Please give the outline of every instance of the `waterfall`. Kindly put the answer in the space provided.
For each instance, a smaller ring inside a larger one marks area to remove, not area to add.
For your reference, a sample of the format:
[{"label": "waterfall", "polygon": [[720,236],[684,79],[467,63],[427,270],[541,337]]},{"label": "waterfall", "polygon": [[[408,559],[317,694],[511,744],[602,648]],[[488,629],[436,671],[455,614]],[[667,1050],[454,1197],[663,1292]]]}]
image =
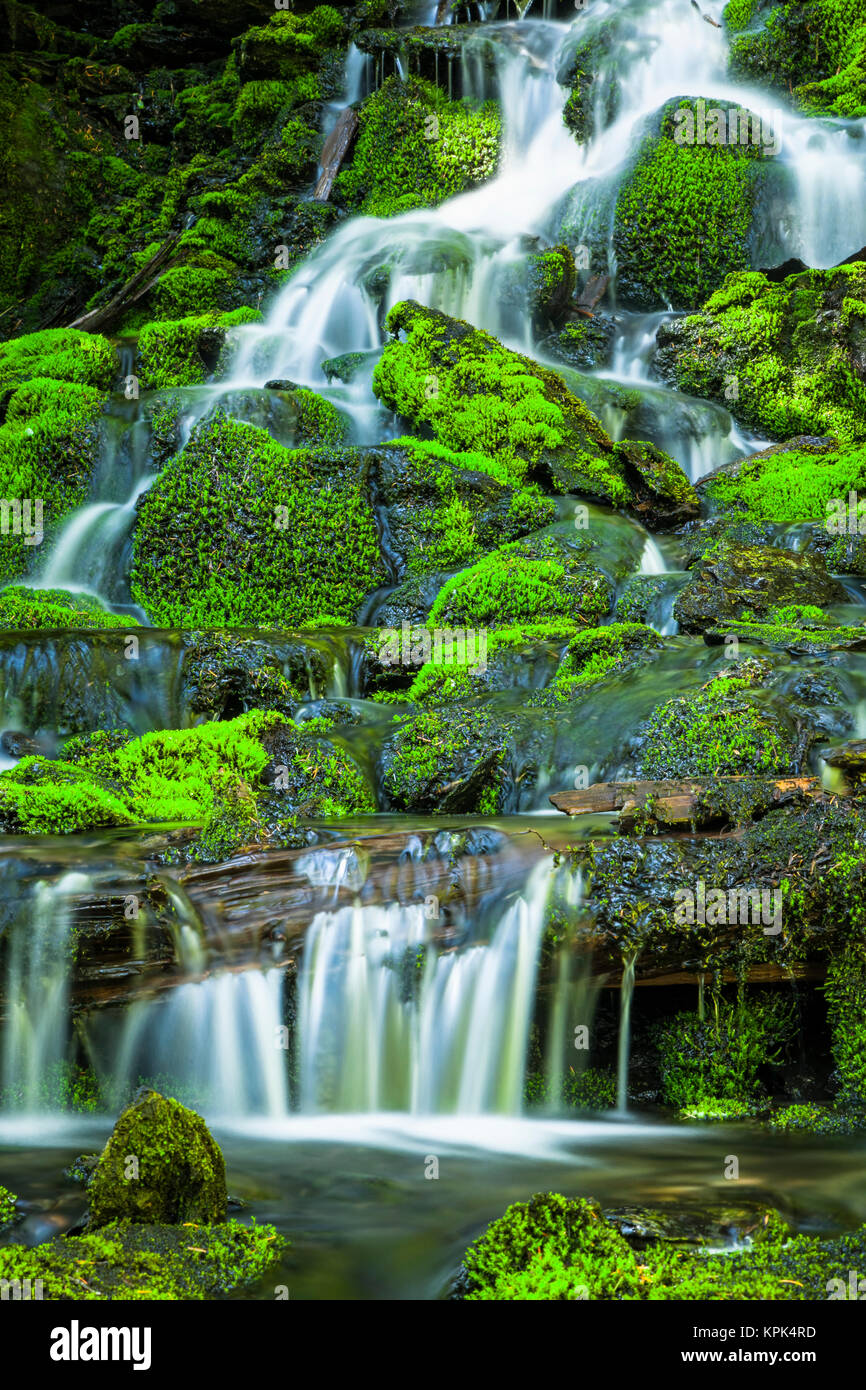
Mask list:
[{"label": "waterfall", "polygon": [[628,1108],[628,1077],[630,1053],[630,1017],[635,978],[635,970],[638,953],[635,951],[624,958],[624,965],[620,990],[620,1013],[617,1062],[617,1110],[624,1115]]},{"label": "waterfall", "polygon": [[520,1110],[527,1043],[534,1000],[538,956],[550,877],[549,859],[534,868],[523,894],[503,910],[486,944],[476,941],[438,953],[424,905],[347,908],[317,915],[307,933],[299,982],[300,1085],[302,1109],[356,1111],[409,1110],[418,1113],[516,1113]]},{"label": "waterfall", "polygon": [[19,912],[6,939],[6,966],[5,993],[8,1013],[0,1040],[0,1076],[2,1080],[3,1108],[31,1112],[49,1109],[50,1101],[43,1090],[66,1058],[69,1026],[67,1009],[70,960],[72,946],[70,897],[87,891],[91,881],[85,874],[69,872],[55,883],[38,882],[24,909]]},{"label": "waterfall", "polygon": [[208,1116],[235,1120],[253,1115],[277,1118],[288,1114],[287,1033],[283,1020],[281,969],[227,971],[175,987],[162,998],[137,1000],[117,1017],[114,1011],[92,1017],[87,1028],[87,1045],[104,1090],[114,1107],[123,1103],[142,1081],[163,1086],[166,1079],[185,1101],[205,1110]]}]

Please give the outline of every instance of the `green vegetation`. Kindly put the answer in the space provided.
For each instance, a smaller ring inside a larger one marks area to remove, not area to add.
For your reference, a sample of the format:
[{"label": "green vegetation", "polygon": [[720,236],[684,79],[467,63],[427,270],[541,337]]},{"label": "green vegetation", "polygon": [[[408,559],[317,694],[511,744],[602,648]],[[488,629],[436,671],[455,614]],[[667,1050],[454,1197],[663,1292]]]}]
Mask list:
[{"label": "green vegetation", "polygon": [[662,1097],[665,1103],[696,1115],[713,1110],[723,1118],[733,1117],[727,1103],[735,1103],[734,1116],[745,1111],[740,1109],[758,1095],[760,1071],[778,1061],[794,1030],[794,1008],[788,1000],[771,995],[746,998],[742,993],[733,1005],[714,996],[712,1013],[703,1020],[695,1013],[678,1013],[657,1023],[654,1033],[661,1077]]},{"label": "green vegetation", "polygon": [[352,621],[363,597],[384,581],[385,575],[371,506],[353,450],[286,450],[261,429],[220,416],[199,426],[184,451],[167,465],[143,501],[134,538],[132,591],[155,624],[166,626],[296,626],[316,612],[327,611],[345,623]]},{"label": "green vegetation", "polygon": [[826,982],[824,986],[832,1032],[832,1053],[835,1064],[838,1088],[837,1104],[866,1108],[866,996],[866,950],[861,939],[854,938],[848,946],[830,961]]},{"label": "green vegetation", "polygon": [[487,815],[502,809],[505,763],[509,740],[508,724],[485,710],[451,705],[445,710],[429,709],[403,722],[384,748],[381,771],[383,791],[395,808],[435,812],[476,812]]},{"label": "green vegetation", "polygon": [[[677,112],[699,121],[695,102],[670,103],[663,109],[659,134],[645,137],[633,169],[620,189],[616,205],[613,239],[618,268],[619,296],[639,308],[692,308],[717,289],[728,273],[750,267],[749,237],[755,208],[766,181],[762,146],[678,142],[684,131],[677,124]],[[706,107],[728,111],[728,103],[707,101]]]},{"label": "green vegetation", "polygon": [[154,732],[135,739],[122,732],[99,732],[67,741],[61,760],[55,762],[39,757],[26,757],[0,776],[0,820],[6,827],[29,834],[69,834],[100,826],[162,822],[206,825],[204,848],[225,832],[225,819],[242,820],[237,833],[258,821],[258,809],[266,805],[270,817],[280,822],[302,808],[306,816],[337,817],[375,809],[371,791],[352,759],[327,738],[332,724],[321,718],[298,726],[276,712],[252,711],[233,720],[204,724],[191,729]]},{"label": "green vegetation", "polygon": [[844,506],[844,522],[848,521],[849,493],[853,491],[866,495],[866,443],[850,448],[831,451],[795,448],[753,458],[742,464],[737,470],[717,475],[706,487],[706,495],[718,504],[755,521],[766,520],[778,523],[812,520],[824,522],[836,518],[839,502]]},{"label": "green vegetation", "polygon": [[855,119],[866,116],[866,23],[859,0],[787,0],[782,4],[769,0],[730,0],[724,12],[725,24],[736,37],[731,46],[731,70],[734,75],[792,91],[795,105],[807,115],[832,115]]},{"label": "green vegetation", "polygon": [[194,385],[205,381],[214,369],[228,328],[260,320],[262,315],[256,310],[242,308],[229,313],[209,312],[179,319],[148,323],[141,329],[138,342],[142,387],[149,389],[165,390],[173,387]]},{"label": "green vegetation", "polygon": [[664,1240],[650,1242],[636,1251],[606,1218],[595,1201],[546,1193],[509,1207],[466,1252],[458,1286],[460,1295],[470,1301],[576,1300],[823,1300],[834,1287],[838,1298],[846,1296],[850,1269],[857,1268],[866,1247],[866,1227],[832,1240],[793,1234],[777,1212],[768,1213],[753,1242],[728,1254],[708,1255],[699,1249],[679,1248]]},{"label": "green vegetation", "polygon": [[37,590],[15,586],[0,591],[0,630],[20,630],[72,628],[83,630],[138,626],[137,620],[126,616],[116,615],[107,610],[98,599],[88,595],[58,590]]},{"label": "green vegetation", "polygon": [[453,626],[480,627],[534,623],[546,618],[568,619],[593,626],[612,609],[613,587],[603,573],[580,562],[580,550],[568,551],[548,537],[537,540],[517,541],[502,547],[446,582],[435,599],[428,621],[430,626]]},{"label": "green vegetation", "polygon": [[[858,363],[866,312],[866,264],[858,263],[829,270],[811,270],[789,276],[782,283],[772,283],[757,271],[731,275],[698,314],[660,332],[661,361],[672,373],[680,390],[721,401],[740,419],[776,439],[828,435],[848,447],[866,439],[866,389]],[[814,481],[806,469],[804,501],[814,502]],[[771,460],[761,461],[773,478]],[[799,499],[801,483],[794,484]],[[852,468],[859,466],[848,454]]]},{"label": "green vegetation", "polygon": [[11,1221],[15,1215],[15,1211],[17,1198],[6,1188],[0,1185],[0,1229]]},{"label": "green vegetation", "polygon": [[716,676],[700,691],[665,702],[652,713],[644,728],[645,743],[641,759],[642,774],[651,779],[704,775],[713,776],[791,772],[796,755],[797,741],[793,726],[780,710],[753,690],[749,681],[736,676]]},{"label": "green vegetation", "polygon": [[584,689],[617,672],[630,669],[637,663],[663,648],[663,641],[655,630],[642,624],[626,622],[591,628],[576,635],[569,645],[549,691],[542,698],[543,703],[564,701],[575,697]]},{"label": "green vegetation", "polygon": [[433,206],[456,194],[483,181],[495,174],[499,156],[500,120],[497,106],[490,101],[476,110],[464,102],[449,101],[437,86],[418,78],[401,79],[391,76],[361,108],[359,132],[351,164],[339,175],[338,186],[352,210],[384,218],[419,207]]}]

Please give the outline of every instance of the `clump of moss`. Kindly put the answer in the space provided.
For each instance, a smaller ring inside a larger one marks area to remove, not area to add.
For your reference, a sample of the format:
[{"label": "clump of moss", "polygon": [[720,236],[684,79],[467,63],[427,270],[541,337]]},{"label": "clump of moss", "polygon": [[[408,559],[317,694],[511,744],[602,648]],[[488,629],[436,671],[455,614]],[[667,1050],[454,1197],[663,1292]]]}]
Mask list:
[{"label": "clump of moss", "polygon": [[503,807],[506,765],[509,737],[508,724],[482,708],[450,706],[445,710],[429,709],[404,721],[384,746],[381,767],[383,792],[395,808],[420,811],[494,814]]},{"label": "clump of moss", "polygon": [[165,390],[175,387],[199,384],[205,381],[215,368],[227,329],[262,319],[259,310],[241,308],[228,313],[208,312],[174,320],[165,320],[148,323],[140,331],[138,346],[142,386],[147,389]]},{"label": "clump of moss", "polygon": [[193,1223],[172,1226],[114,1221],[89,1234],[55,1239],[32,1248],[16,1245],[0,1247],[0,1280],[29,1281],[31,1290],[40,1287],[42,1299],[72,1301],[104,1300],[143,1301],[219,1299],[239,1289],[257,1285],[287,1244],[272,1226],[244,1225],[234,1220],[217,1224]]},{"label": "clump of moss", "polygon": [[488,102],[476,109],[463,101],[451,101],[436,85],[415,77],[402,80],[394,75],[366,101],[360,111],[358,136],[351,164],[338,176],[338,189],[353,210],[385,218],[415,208],[433,206],[491,177],[497,169],[502,125],[496,103]]},{"label": "clump of moss", "polygon": [[405,697],[408,701],[421,704],[469,699],[508,685],[509,662],[524,654],[534,662],[540,654],[540,649],[551,649],[557,653],[578,628],[572,620],[550,620],[498,628],[486,634],[483,662],[479,648],[480,639],[471,637],[461,642],[456,635],[444,661],[432,660],[424,664],[415,677]]},{"label": "clump of moss", "polygon": [[144,1091],[121,1113],[103,1150],[88,1187],[88,1225],[92,1230],[115,1221],[129,1220],[140,1223],[169,1224],[192,1222],[207,1224],[225,1221],[227,1205],[224,1159],[202,1118],[173,1099],[163,1097],[154,1091]]},{"label": "clump of moss", "polygon": [[791,722],[783,720],[780,709],[758,696],[741,677],[720,675],[694,694],[674,698],[656,708],[644,727],[645,743],[641,758],[642,773],[650,779],[704,775],[719,776],[759,773],[779,774],[793,771],[797,756],[797,737]]},{"label": "clump of moss", "polygon": [[364,596],[386,579],[372,507],[353,450],[287,451],[261,429],[220,416],[199,426],[184,451],[168,464],[142,502],[134,536],[132,592],[154,623],[164,626],[295,626],[319,611],[327,611],[344,622],[352,621]]},{"label": "clump of moss", "polygon": [[447,581],[439,592],[430,611],[428,625],[481,627],[539,622],[544,619],[564,619],[594,625],[612,609],[613,587],[601,571],[580,563],[580,553],[561,548],[550,538],[512,542]]},{"label": "clump of moss", "polygon": [[0,1185],[0,1229],[11,1222],[15,1214],[17,1198],[6,1188]]},{"label": "clump of moss", "polygon": [[388,342],[373,377],[374,392],[395,412],[412,421],[421,434],[431,430],[439,442],[458,453],[474,452],[499,459],[507,468],[511,482],[521,483],[529,472],[547,474],[561,490],[584,490],[618,506],[627,502],[630,492],[613,457],[613,443],[598,422],[555,373],[507,349],[481,330],[410,301],[393,307],[386,324],[393,337],[405,332],[405,340]]},{"label": "clump of moss", "polygon": [[[660,368],[670,372],[681,390],[720,401],[738,418],[772,438],[784,440],[800,436],[833,436],[846,450],[866,438],[866,389],[858,363],[866,311],[866,264],[857,263],[828,270],[806,270],[775,284],[757,271],[731,275],[696,315],[662,328],[658,336]],[[812,507],[826,498],[808,464],[801,484],[793,481],[794,497]],[[762,464],[770,480],[786,465],[768,458]],[[749,490],[753,474],[747,468],[743,485]],[[858,468],[858,461],[849,457],[850,466]],[[760,505],[751,494],[751,505]]]},{"label": "clump of moss", "polygon": [[835,1064],[838,1087],[837,1105],[863,1108],[866,1104],[866,1002],[866,950],[861,941],[855,939],[830,961],[824,988],[832,1034],[832,1053]]},{"label": "clump of moss", "polygon": [[[764,166],[763,147],[736,143],[681,143],[680,121],[700,119],[693,100],[668,103],[662,113],[659,134],[645,137],[634,166],[619,190],[614,218],[613,245],[617,260],[620,297],[640,308],[691,308],[705,300],[731,272],[751,266],[749,239]],[[718,107],[727,112],[728,104],[721,102]]]},{"label": "clump of moss", "polygon": [[558,702],[572,698],[586,688],[616,672],[631,668],[654,652],[661,650],[664,644],[655,630],[640,623],[615,623],[600,627],[595,627],[577,634],[570,643],[549,692],[553,699]]},{"label": "clump of moss", "polygon": [[113,349],[105,337],[72,329],[47,329],[0,343],[0,388],[16,387],[35,379],[75,383],[105,391],[111,386],[118,372],[118,363]]},{"label": "clump of moss", "polygon": [[796,106],[807,115],[832,115],[853,119],[866,116],[866,28],[859,0],[788,0],[780,5],[767,0],[730,0],[723,14],[727,28],[736,35],[731,46],[731,73],[792,92]]},{"label": "clump of moss", "polygon": [[787,1000],[768,995],[747,1000],[742,996],[733,1004],[715,999],[712,1015],[702,1020],[697,1013],[682,1012],[662,1020],[654,1026],[653,1036],[657,1049],[663,1099],[666,1104],[695,1113],[702,1107],[718,1111],[719,1102],[747,1105],[758,1095],[760,1071],[778,1061],[793,1032],[793,1005]]},{"label": "clump of moss", "polygon": [[850,491],[866,493],[866,445],[861,444],[852,448],[817,452],[795,448],[790,451],[779,451],[745,461],[735,472],[717,474],[705,487],[706,495],[721,506],[729,507],[750,520],[775,522],[818,521],[830,523],[836,518],[841,501],[843,514],[839,519],[847,524]]},{"label": "clump of moss", "polygon": [[798,1131],[819,1135],[834,1134],[851,1134],[859,1131],[866,1127],[866,1115],[859,1116],[846,1114],[815,1103],[800,1103],[788,1106],[774,1112],[768,1122],[770,1128],[787,1132]]},{"label": "clump of moss", "polygon": [[21,630],[74,628],[80,630],[138,626],[137,620],[129,617],[113,614],[104,607],[100,600],[89,595],[73,593],[61,590],[37,590],[16,586],[0,590],[0,629]]}]

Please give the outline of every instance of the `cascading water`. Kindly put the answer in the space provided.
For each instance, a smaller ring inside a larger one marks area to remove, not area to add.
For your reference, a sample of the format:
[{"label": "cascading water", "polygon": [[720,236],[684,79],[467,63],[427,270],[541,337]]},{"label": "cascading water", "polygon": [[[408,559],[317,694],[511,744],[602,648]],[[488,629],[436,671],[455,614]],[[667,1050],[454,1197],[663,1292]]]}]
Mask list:
[{"label": "cascading water", "polygon": [[86,891],[90,881],[85,874],[73,872],[64,875],[55,883],[37,882],[29,899],[22,904],[7,936],[5,994],[8,1015],[0,1039],[0,1078],[4,1109],[30,1112],[51,1109],[53,1099],[46,1093],[66,1055],[68,1038],[68,987],[72,944],[69,896]]},{"label": "cascading water", "polygon": [[501,914],[486,944],[470,944],[438,953],[433,942],[433,921],[422,906],[356,907],[319,915],[308,929],[299,984],[300,1094],[302,1108],[353,1111],[408,1110],[420,1113],[516,1113],[520,1110],[528,1033],[533,1006],[538,956],[550,879],[550,863],[545,860],[534,869],[524,893]]}]

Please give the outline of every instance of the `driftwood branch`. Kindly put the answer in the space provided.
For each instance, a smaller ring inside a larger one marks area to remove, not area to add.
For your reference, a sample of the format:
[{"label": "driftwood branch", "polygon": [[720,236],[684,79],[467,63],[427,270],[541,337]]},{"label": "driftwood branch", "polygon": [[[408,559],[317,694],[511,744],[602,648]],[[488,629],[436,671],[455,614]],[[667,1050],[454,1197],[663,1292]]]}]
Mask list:
[{"label": "driftwood branch", "polygon": [[111,328],[124,313],[149,292],[172,263],[181,234],[177,232],[170,235],[145,265],[126,281],[113,297],[104,305],[90,311],[72,322],[69,327],[92,333],[103,332]]},{"label": "driftwood branch", "polygon": [[621,827],[626,828],[648,815],[655,824],[674,830],[687,829],[705,829],[723,820],[717,807],[707,800],[708,793],[727,785],[734,789],[739,785],[757,786],[767,793],[772,804],[780,806],[803,797],[817,800],[826,794],[817,779],[809,777],[758,779],[731,777],[708,777],[680,780],[641,780],[617,783],[601,783],[582,790],[559,792],[550,796],[550,801],[557,809],[571,816],[595,813],[619,813]]},{"label": "driftwood branch", "polygon": [[324,144],[321,160],[321,172],[314,191],[314,200],[324,201],[329,198],[335,179],[346,156],[354,141],[358,129],[359,117],[352,107],[345,107]]}]

